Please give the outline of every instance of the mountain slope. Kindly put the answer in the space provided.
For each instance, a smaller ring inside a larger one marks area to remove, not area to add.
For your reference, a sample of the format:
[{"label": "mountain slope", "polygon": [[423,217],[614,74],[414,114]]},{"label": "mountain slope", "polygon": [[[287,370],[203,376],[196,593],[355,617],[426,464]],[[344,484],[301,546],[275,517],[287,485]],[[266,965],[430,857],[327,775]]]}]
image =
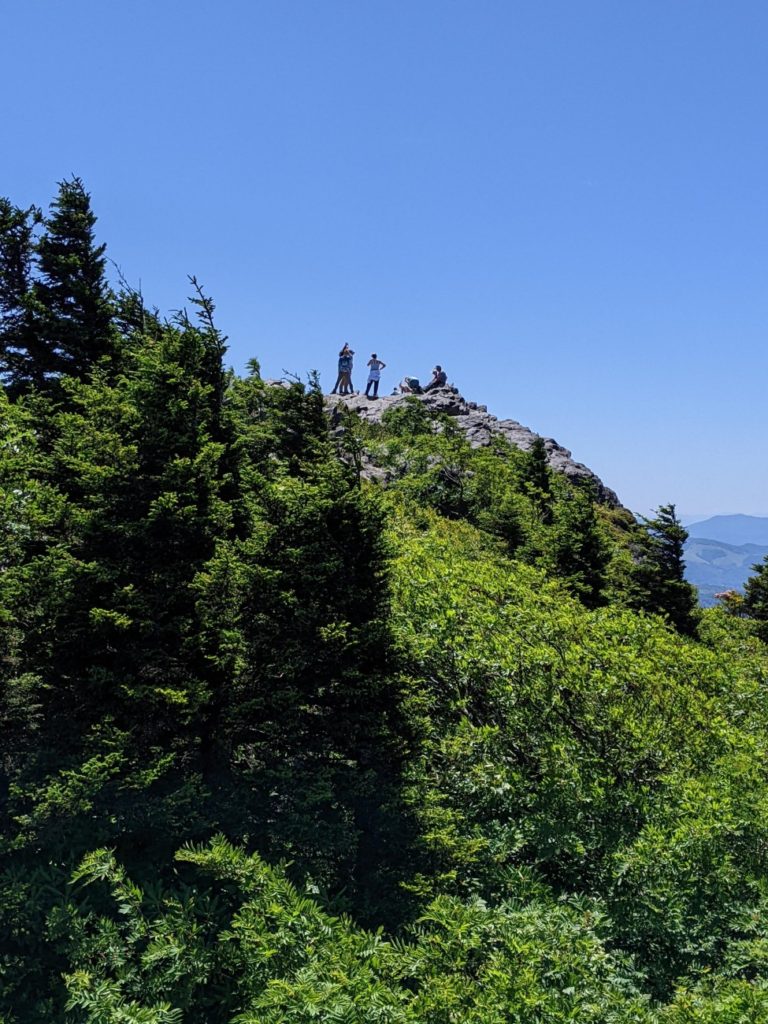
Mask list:
[{"label": "mountain slope", "polygon": [[[334,407],[345,406],[370,423],[381,423],[383,415],[389,410],[415,398],[432,413],[449,415],[465,434],[472,448],[485,447],[491,444],[494,438],[502,437],[519,449],[527,452],[539,436],[529,428],[512,419],[501,420],[487,411],[487,406],[466,400],[455,387],[446,387],[418,396],[396,394],[372,399],[360,394],[344,397],[329,395],[325,397],[326,405],[332,413]],[[601,503],[617,508],[622,507],[618,496],[591,469],[574,459],[570,451],[551,438],[544,438],[548,463],[553,470],[562,474],[572,481],[589,481],[594,488],[596,496]]]}]

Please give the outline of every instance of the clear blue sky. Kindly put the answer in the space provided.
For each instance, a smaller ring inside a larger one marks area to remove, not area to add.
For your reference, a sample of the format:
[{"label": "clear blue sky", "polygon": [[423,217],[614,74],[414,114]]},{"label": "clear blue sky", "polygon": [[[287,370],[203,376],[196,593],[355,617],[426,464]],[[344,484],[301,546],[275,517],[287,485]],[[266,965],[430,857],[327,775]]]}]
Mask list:
[{"label": "clear blue sky", "polygon": [[92,192],[100,236],[128,279],[164,311],[181,306],[188,292],[186,274],[195,273],[213,297],[237,369],[256,355],[266,375],[317,368],[330,388],[339,344],[348,339],[360,357],[375,349],[386,362],[385,390],[406,372],[425,376],[438,360],[465,395],[556,439],[599,473],[636,512],[673,500],[683,513],[741,512],[768,515],[765,445],[768,441],[766,329],[768,325],[768,5],[762,0],[267,0],[171,1],[11,0],[4,6],[0,144],[1,192],[19,204],[48,203],[59,179],[77,172]]}]

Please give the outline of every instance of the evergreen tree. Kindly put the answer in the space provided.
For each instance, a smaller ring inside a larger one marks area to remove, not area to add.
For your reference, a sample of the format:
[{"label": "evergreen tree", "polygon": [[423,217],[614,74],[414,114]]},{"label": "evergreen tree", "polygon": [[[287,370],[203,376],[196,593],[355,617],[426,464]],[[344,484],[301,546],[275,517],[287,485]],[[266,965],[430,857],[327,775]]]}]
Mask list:
[{"label": "evergreen tree", "polygon": [[755,574],[748,579],[745,584],[744,607],[750,617],[756,621],[758,635],[768,643],[768,556],[761,562],[752,566]]},{"label": "evergreen tree", "polygon": [[587,607],[594,608],[604,603],[603,593],[606,583],[606,571],[609,560],[609,553],[597,521],[593,500],[587,491],[575,487],[566,497],[555,504],[552,536],[549,543],[551,568],[554,574],[565,579],[569,588]]},{"label": "evergreen tree", "polygon": [[0,200],[0,374],[12,397],[33,388],[44,389],[64,375],[84,378],[101,359],[115,352],[116,332],[113,325],[114,299],[105,277],[105,245],[96,245],[93,232],[96,219],[81,179],[62,181],[47,217],[34,207],[24,211],[14,206],[6,199]]},{"label": "evergreen tree", "polygon": [[354,473],[338,459],[329,438],[321,391],[315,379],[307,389],[298,380],[280,388],[265,384],[255,370],[247,380],[235,380],[228,396],[227,416],[237,440],[233,470],[237,489],[237,524],[231,540],[219,543],[215,556],[196,580],[201,628],[210,661],[216,661],[228,683],[214,703],[205,729],[206,776],[217,795],[215,803],[229,834],[252,831],[258,822],[271,822],[260,840],[261,850],[275,857],[288,857],[325,884],[346,876],[349,897],[366,903],[384,901],[392,911],[393,893],[383,896],[371,850],[392,821],[383,804],[393,807],[399,747],[404,730],[397,722],[401,690],[387,676],[391,656],[384,571],[383,513],[378,495],[357,487]]},{"label": "evergreen tree", "polygon": [[692,636],[696,634],[699,618],[696,589],[685,580],[684,547],[688,534],[677,517],[674,504],[659,506],[654,518],[643,518],[633,582],[633,592],[630,603],[642,610],[665,615],[680,634]]},{"label": "evergreen tree", "polygon": [[27,210],[19,209],[3,198],[0,202],[0,375],[12,396],[32,385],[40,386],[44,381],[43,367],[45,362],[39,313],[33,300],[34,231],[41,219],[41,212],[34,207]]},{"label": "evergreen tree", "polygon": [[552,505],[552,491],[550,474],[545,443],[543,437],[537,436],[521,464],[520,478],[523,491],[531,497],[537,508],[542,522],[546,525],[551,524],[553,516]]},{"label": "evergreen tree", "polygon": [[44,223],[44,229],[36,247],[39,280],[35,288],[35,297],[44,317],[46,346],[45,364],[41,368],[44,374],[66,374],[83,377],[100,358],[112,353],[114,341],[112,330],[113,299],[105,275],[105,245],[96,245],[94,235],[95,216],[91,208],[90,197],[79,177],[59,183],[58,194]]}]

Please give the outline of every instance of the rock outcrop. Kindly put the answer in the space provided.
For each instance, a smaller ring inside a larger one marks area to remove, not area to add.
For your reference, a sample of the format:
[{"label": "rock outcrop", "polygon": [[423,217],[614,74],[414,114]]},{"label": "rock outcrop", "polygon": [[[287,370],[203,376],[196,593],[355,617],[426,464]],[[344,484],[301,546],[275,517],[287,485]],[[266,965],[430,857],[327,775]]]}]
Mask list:
[{"label": "rock outcrop", "polygon": [[[501,420],[488,412],[486,406],[465,400],[455,387],[446,387],[415,397],[432,412],[445,414],[455,419],[456,424],[463,430],[472,447],[486,447],[494,437],[502,436],[519,449],[529,450],[538,435],[515,420],[507,419]],[[598,500],[613,507],[622,507],[614,491],[607,487],[591,469],[573,459],[572,453],[551,438],[543,438],[551,469],[575,481],[590,481],[594,486]],[[369,398],[362,394],[343,397],[334,395],[326,395],[326,405],[330,413],[336,405],[343,404],[368,422],[379,423],[386,411],[412,397],[398,394]]]}]

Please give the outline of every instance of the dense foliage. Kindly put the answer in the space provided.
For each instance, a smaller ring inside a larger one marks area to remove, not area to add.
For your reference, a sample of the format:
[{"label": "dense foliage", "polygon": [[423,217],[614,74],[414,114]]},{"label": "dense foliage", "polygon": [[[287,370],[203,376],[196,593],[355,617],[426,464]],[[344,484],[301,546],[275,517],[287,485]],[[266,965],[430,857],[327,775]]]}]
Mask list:
[{"label": "dense foliage", "polygon": [[768,555],[762,562],[753,566],[754,574],[746,581],[743,608],[757,623],[757,632],[764,640],[768,641]]},{"label": "dense foliage", "polygon": [[165,321],[131,290],[109,288],[88,194],[78,180],[63,183],[48,215],[0,203],[0,473],[3,525],[0,543],[0,1019],[8,1023],[301,1024],[305,1022],[721,1024],[768,1019],[768,712],[762,574],[749,592],[755,622],[717,609],[699,616],[679,572],[683,532],[670,505],[640,524],[549,470],[541,447],[472,449],[447,418],[431,416],[417,399],[399,406],[376,428],[347,417],[332,433],[317,380],[267,385],[254,364],[243,379],[226,372],[211,302],[195,288],[192,310]]}]

